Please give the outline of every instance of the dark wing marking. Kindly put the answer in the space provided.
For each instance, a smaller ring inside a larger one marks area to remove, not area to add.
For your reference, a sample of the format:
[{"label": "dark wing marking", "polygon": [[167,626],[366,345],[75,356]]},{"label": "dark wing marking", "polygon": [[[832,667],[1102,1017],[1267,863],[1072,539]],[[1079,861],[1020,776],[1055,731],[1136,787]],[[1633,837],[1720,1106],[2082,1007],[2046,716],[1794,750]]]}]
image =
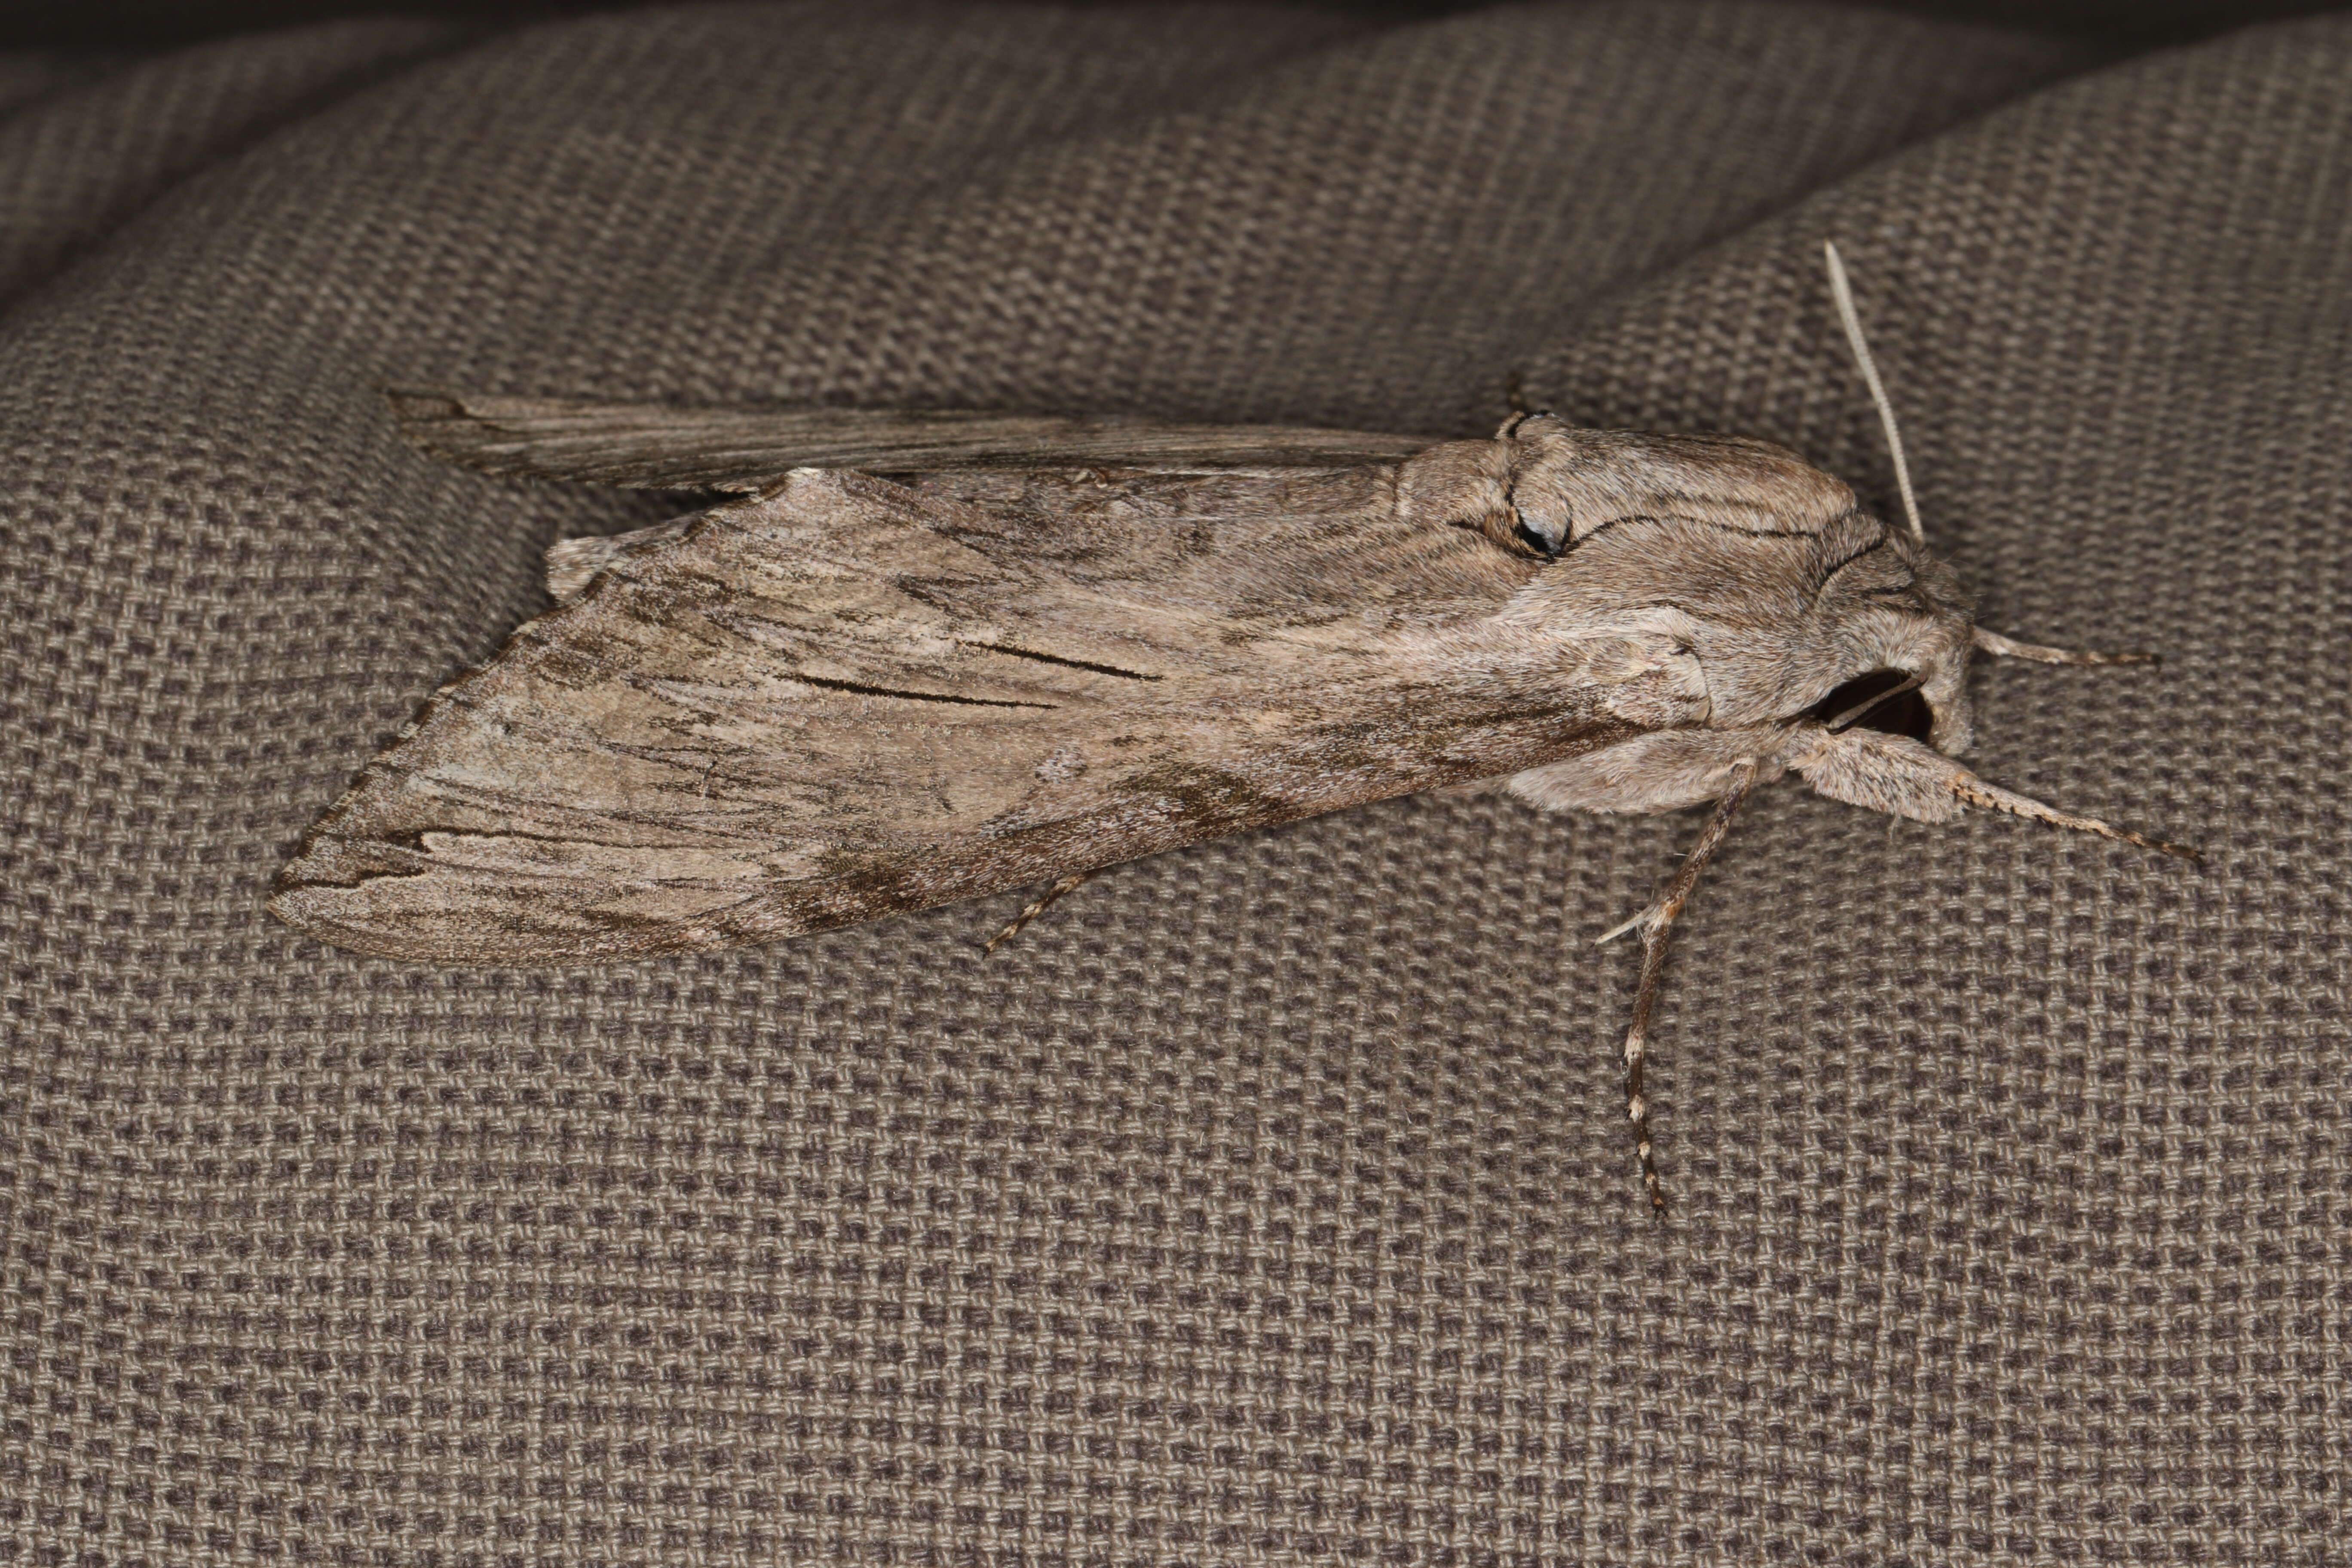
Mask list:
[{"label": "dark wing marking", "polygon": [[677,406],[557,399],[463,395],[430,389],[391,388],[386,393],[404,434],[436,458],[491,472],[660,489],[758,490],[794,468],[855,468],[890,475],[963,468],[1108,467],[1188,472],[1331,466],[1397,461],[1433,443],[1432,438],[1287,426],[1177,425],[1114,416],[1066,417],[950,410]]},{"label": "dark wing marking", "polygon": [[[1057,520],[1009,517],[863,475],[798,471],[768,495],[712,509],[681,532],[625,552],[573,600],[521,626],[496,659],[446,689],[321,820],[281,878],[273,910],[322,939],[371,954],[462,963],[569,963],[760,942],[1045,880],[1208,837],[1571,756],[1638,731],[1601,711],[1596,688],[1554,680],[1549,655],[1513,679],[1478,640],[1485,619],[1537,570],[1465,531],[1403,525],[1390,504],[1317,518],[1195,519],[1186,531],[1147,509],[1124,528],[1108,511],[1063,558],[1034,548]],[[1367,617],[1360,606],[1420,597],[1451,607]]]}]

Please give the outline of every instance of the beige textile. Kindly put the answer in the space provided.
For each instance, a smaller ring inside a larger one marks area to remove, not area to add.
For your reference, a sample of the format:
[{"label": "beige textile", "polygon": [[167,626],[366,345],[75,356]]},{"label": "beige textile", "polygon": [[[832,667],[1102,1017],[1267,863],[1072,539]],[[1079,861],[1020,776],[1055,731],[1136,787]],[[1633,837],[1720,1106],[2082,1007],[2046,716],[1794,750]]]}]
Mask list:
[{"label": "beige textile", "polygon": [[[2344,777],[2352,542],[2352,16],[2270,25],[2129,59],[1957,21],[1726,1],[1506,8],[1411,24],[1269,6],[714,5],[503,28],[343,23],[105,64],[28,58],[0,68],[1,536],[0,1565],[320,1564],[370,1568],[809,1563],[920,1568],[2343,1563],[2352,1531],[2352,1060]],[[1590,940],[1654,895],[1696,822],[1551,818],[1500,800],[1403,801],[1118,868],[983,961],[1013,896],[758,950],[544,974],[363,962],[293,937],[260,904],[299,833],[429,691],[543,605],[535,564],[551,539],[656,521],[662,500],[444,469],[395,440],[378,382],[633,399],[916,402],[1484,433],[1516,384],[1580,422],[1731,430],[1786,441],[1891,507],[1892,474],[1820,279],[1823,236],[1842,241],[1907,434],[1932,539],[1981,595],[1987,624],[2039,641],[2161,649],[2161,670],[1985,668],[1977,766],[1994,781],[2208,848],[2200,868],[1998,818],[1899,828],[1784,787],[1749,807],[1686,920],[1653,1044],[1661,1159],[1676,1208],[1652,1224],[1633,1170],[1617,1059],[1633,954]]]}]

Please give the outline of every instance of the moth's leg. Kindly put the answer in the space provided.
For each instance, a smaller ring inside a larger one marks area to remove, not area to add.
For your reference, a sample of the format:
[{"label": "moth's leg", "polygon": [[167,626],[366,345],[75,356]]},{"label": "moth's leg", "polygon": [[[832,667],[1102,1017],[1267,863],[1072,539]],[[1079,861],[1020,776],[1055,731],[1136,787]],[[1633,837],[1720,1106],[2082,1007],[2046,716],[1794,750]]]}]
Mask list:
[{"label": "moth's leg", "polygon": [[2111,653],[2063,649],[2021,642],[1981,627],[1972,628],[1973,646],[1979,651],[1997,657],[2005,657],[2058,665],[2117,665],[2161,663],[2158,655],[2136,652]]},{"label": "moth's leg", "polygon": [[2155,839],[2092,817],[2067,813],[2028,797],[2006,790],[1964,773],[1949,785],[1957,798],[1967,804],[2040,822],[2066,830],[2084,832],[2193,861],[2202,861],[2201,852],[2196,848]]},{"label": "moth's leg", "polygon": [[1754,758],[1741,758],[1732,768],[1728,785],[1705,829],[1659,900],[1599,939],[1604,942],[1638,927],[1642,935],[1643,963],[1623,1054],[1627,1066],[1627,1112],[1634,1132],[1641,1172],[1654,1212],[1663,1213],[1665,1205],[1654,1156],[1643,1087],[1647,1029],[1661,984],[1672,926],[1683,910],[1707,862],[1727,836],[1731,821],[1758,776],[1758,764]]},{"label": "moth's leg", "polygon": [[1796,752],[1790,763],[1818,794],[1869,809],[1930,823],[1954,822],[1970,806],[1990,809],[2191,859],[2200,858],[2194,849],[2159,841],[2096,818],[2071,814],[1984,781],[1944,754],[1909,738],[1864,730],[1822,731],[1813,743]]},{"label": "moth's leg", "polygon": [[1049,885],[1040,896],[1023,909],[1004,928],[984,944],[983,953],[992,953],[999,946],[1011,939],[1054,902],[1098,873],[1091,869],[1065,877]]},{"label": "moth's leg", "polygon": [[1718,730],[1657,730],[1583,755],[1517,773],[1507,779],[1508,793],[1542,809],[1559,811],[1658,813],[1719,800],[1735,766],[1747,763],[1757,770],[1750,785],[1769,783],[1784,773],[1791,746],[1807,739],[1805,732],[1785,723]]}]

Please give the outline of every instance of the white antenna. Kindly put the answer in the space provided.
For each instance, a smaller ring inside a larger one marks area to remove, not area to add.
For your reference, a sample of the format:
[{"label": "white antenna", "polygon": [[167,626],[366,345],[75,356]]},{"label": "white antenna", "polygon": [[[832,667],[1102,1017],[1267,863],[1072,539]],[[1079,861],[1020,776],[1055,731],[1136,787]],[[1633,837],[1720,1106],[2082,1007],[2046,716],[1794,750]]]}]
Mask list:
[{"label": "white antenna", "polygon": [[1925,534],[1893,408],[1869,350],[1842,258],[1833,240],[1824,239],[1824,255],[1832,295],[1853,352],[1876,405],[1888,442],[1904,508],[1916,538],[1924,542]]}]

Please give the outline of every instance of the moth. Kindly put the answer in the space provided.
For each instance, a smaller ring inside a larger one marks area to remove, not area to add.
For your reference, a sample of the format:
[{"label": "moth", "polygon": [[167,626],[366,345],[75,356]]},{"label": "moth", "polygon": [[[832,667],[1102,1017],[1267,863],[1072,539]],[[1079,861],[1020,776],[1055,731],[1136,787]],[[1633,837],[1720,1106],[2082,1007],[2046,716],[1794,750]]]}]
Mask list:
[{"label": "moth", "polygon": [[2174,847],[2004,790],[1959,765],[1973,722],[1963,677],[1975,653],[2077,664],[2135,658],[2042,648],[1976,626],[1956,573],[1927,552],[1895,423],[1832,245],[1830,280],[1895,455],[1908,528],[1864,511],[1850,487],[1776,445],[1736,437],[1576,428],[1544,412],[1516,414],[1488,440],[940,411],[711,409],[394,392],[408,437],[434,456],[497,473],[726,494],[709,509],[628,534],[561,541],[547,557],[551,609],[522,625],[490,661],[444,687],[309,832],[269,907],[293,927],[355,952],[445,963],[568,964],[760,942],[1047,883],[1000,940],[1097,868],[1205,839],[1407,794],[1490,782],[1544,809],[1654,813],[1714,803],[1700,838],[1656,903],[1624,923],[1644,948],[1625,1051],[1629,1118],[1650,1203],[1663,1207],[1642,1075],[1670,929],[1749,791],[1790,772],[1832,800],[1934,824],[1980,807],[2155,848]]}]

